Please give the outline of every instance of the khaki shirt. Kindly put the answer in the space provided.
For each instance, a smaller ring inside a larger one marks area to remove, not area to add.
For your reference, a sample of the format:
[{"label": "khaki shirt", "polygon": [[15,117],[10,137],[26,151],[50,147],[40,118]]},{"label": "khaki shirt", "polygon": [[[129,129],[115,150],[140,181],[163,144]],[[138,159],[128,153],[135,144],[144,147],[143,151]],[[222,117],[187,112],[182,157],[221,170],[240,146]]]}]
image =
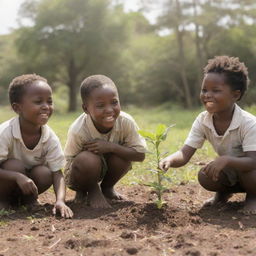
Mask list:
[{"label": "khaki shirt", "polygon": [[114,126],[110,132],[106,134],[102,134],[96,129],[90,116],[85,113],[81,114],[73,123],[70,127],[68,133],[67,137],[67,141],[64,149],[64,153],[67,161],[65,169],[68,169],[74,157],[80,153],[83,149],[85,142],[95,139],[100,139],[121,145],[127,147],[135,149],[137,152],[146,153],[146,143],[143,137],[138,134],[138,127],[136,123],[132,117],[128,114],[121,111],[116,121]]},{"label": "khaki shirt", "polygon": [[194,148],[201,148],[205,140],[209,141],[218,155],[228,155],[233,156],[240,157],[244,156],[246,151],[256,151],[256,117],[253,115],[243,110],[237,105],[235,105],[234,113],[229,127],[226,131],[224,135],[219,135],[217,134],[213,124],[213,115],[205,111],[199,114],[193,124],[190,132],[185,142],[185,144]]},{"label": "khaki shirt", "polygon": [[42,132],[41,137],[38,143],[34,149],[28,149],[25,145],[23,141],[20,128],[19,117],[14,117],[0,125],[0,163],[8,159],[17,159],[23,162],[27,170],[39,165],[43,165],[47,166],[50,170],[54,172],[59,170],[63,168],[64,164],[64,156],[59,139],[51,129],[49,126],[45,125],[42,126]]}]

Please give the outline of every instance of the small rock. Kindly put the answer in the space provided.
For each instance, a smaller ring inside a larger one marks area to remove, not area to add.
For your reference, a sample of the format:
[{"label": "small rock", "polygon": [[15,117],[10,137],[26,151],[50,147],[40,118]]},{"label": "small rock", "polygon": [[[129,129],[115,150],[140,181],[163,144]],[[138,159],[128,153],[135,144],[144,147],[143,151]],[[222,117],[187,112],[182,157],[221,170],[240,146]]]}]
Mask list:
[{"label": "small rock", "polygon": [[138,249],[133,247],[131,248],[127,248],[126,251],[128,254],[133,255],[138,253]]},{"label": "small rock", "polygon": [[131,232],[123,231],[121,235],[119,236],[124,239],[129,239],[134,237],[134,234]]},{"label": "small rock", "polygon": [[35,231],[39,230],[39,228],[34,226],[32,228],[31,226],[31,231]]},{"label": "small rock", "polygon": [[7,241],[12,241],[10,242],[17,241],[17,238],[7,238]]}]

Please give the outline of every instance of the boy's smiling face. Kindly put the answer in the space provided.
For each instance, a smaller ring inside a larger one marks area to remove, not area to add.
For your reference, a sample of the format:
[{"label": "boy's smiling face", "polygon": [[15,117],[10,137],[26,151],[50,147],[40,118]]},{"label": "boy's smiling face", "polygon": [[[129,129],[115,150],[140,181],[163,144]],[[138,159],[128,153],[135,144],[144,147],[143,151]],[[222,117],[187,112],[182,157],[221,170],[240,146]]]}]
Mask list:
[{"label": "boy's smiling face", "polygon": [[112,86],[106,84],[99,88],[94,89],[90,94],[87,100],[83,104],[83,108],[86,113],[90,115],[95,126],[97,130],[101,133],[106,133],[110,131],[113,127],[117,118],[119,115],[121,110],[118,93],[116,89]]},{"label": "boy's smiling face", "polygon": [[227,111],[232,111],[233,109],[234,104],[239,98],[241,94],[242,93],[238,90],[232,90],[231,86],[226,83],[225,75],[223,74],[213,73],[209,73],[205,75],[202,85],[200,96],[202,102],[209,113],[221,113]]},{"label": "boy's smiling face", "polygon": [[53,110],[52,91],[50,87],[46,82],[38,80],[31,85],[25,88],[25,92],[21,99],[20,103],[13,103],[12,106],[15,112],[20,115],[20,119],[21,125],[31,125],[37,127],[39,127],[46,124],[52,114]]}]

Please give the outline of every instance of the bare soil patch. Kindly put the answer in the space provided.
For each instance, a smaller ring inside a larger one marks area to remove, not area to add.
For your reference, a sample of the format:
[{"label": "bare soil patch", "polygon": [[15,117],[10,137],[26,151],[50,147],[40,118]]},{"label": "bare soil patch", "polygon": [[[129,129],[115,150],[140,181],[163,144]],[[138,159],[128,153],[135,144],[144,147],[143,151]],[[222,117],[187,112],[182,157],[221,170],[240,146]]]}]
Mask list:
[{"label": "bare soil patch", "polygon": [[116,189],[127,197],[129,201],[117,202],[111,202],[113,208],[108,210],[92,209],[85,205],[80,205],[73,203],[74,193],[70,190],[67,195],[68,203],[75,213],[74,219],[63,219],[52,216],[51,212],[54,194],[49,191],[40,196],[41,205],[38,209],[30,211],[20,208],[10,215],[1,217],[0,228],[0,256],[31,255],[35,256],[42,255],[68,255],[111,256],[142,255],[151,256],[162,255],[189,255],[193,256],[206,255],[212,256],[223,255],[256,255],[256,245],[255,241],[256,233],[256,216],[246,216],[237,212],[243,205],[244,194],[236,194],[225,208],[220,209],[202,208],[203,201],[212,195],[196,184],[178,185],[165,193],[165,199],[168,204],[159,211],[153,202],[156,196],[148,187],[140,186],[120,186]]}]

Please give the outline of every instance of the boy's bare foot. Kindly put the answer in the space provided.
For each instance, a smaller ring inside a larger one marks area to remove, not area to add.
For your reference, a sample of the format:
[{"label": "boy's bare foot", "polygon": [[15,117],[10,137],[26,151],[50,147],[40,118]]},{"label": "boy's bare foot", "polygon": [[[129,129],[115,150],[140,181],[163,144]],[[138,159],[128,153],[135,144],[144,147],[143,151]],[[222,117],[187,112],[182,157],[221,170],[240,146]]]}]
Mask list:
[{"label": "boy's bare foot", "polygon": [[105,189],[107,188],[102,189],[102,193],[105,194],[103,195],[110,199],[121,200],[125,200],[126,198],[119,193],[115,191],[113,187],[109,188]]},{"label": "boy's bare foot", "polygon": [[87,201],[88,199],[88,204],[93,208],[111,208],[110,204],[107,202],[98,184],[93,188],[93,189],[88,192]]},{"label": "boy's bare foot", "polygon": [[20,199],[19,205],[24,205],[28,211],[35,211],[40,207],[40,203],[38,198],[33,195],[22,195]]},{"label": "boy's bare foot", "polygon": [[239,210],[239,212],[244,214],[247,215],[255,215],[256,213],[256,195],[248,195],[247,193],[245,201],[245,205],[244,205],[243,209]]},{"label": "boy's bare foot", "polygon": [[75,203],[82,203],[86,202],[87,192],[80,191],[76,191],[76,194],[74,200]]},{"label": "boy's bare foot", "polygon": [[232,193],[224,193],[216,192],[214,197],[211,198],[205,201],[203,206],[206,207],[210,206],[214,206],[219,207],[225,205],[230,197],[232,196]]},{"label": "boy's bare foot", "polygon": [[22,204],[25,205],[26,209],[29,211],[34,211],[39,210],[37,209],[41,206],[40,203],[39,199],[31,198],[29,199],[27,199],[23,200]]}]

